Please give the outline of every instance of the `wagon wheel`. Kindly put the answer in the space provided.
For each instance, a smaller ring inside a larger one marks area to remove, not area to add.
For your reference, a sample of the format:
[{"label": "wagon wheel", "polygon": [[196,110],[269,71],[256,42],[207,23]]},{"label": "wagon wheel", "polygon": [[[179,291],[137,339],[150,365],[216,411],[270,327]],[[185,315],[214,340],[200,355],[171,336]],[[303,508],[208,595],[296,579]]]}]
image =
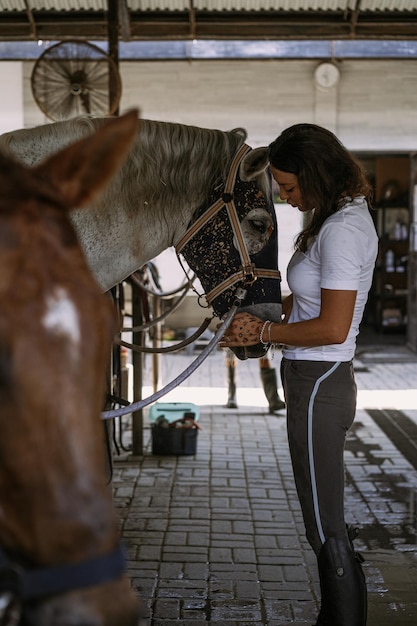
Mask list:
[{"label": "wagon wheel", "polygon": [[98,47],[83,41],[73,40],[59,43],[48,48],[39,58],[34,66],[31,77],[31,87],[35,101],[44,114],[55,122],[80,115],[92,115],[96,116],[111,115],[117,110],[121,95],[121,81],[117,66],[111,58]]}]

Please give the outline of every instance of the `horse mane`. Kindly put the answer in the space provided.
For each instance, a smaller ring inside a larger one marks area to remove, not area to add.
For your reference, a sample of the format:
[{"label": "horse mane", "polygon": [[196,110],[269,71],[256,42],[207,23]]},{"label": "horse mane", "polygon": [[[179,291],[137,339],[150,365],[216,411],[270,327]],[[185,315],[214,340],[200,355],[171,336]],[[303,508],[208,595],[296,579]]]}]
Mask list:
[{"label": "horse mane", "polygon": [[227,177],[229,167],[234,154],[244,142],[244,137],[240,132],[215,130],[180,124],[147,120],[141,120],[141,132],[119,177],[113,181],[115,185],[122,181],[133,181],[130,185],[121,185],[119,189],[120,198],[125,206],[137,204],[137,188],[146,189],[145,203],[151,208],[156,200],[165,213],[170,213],[173,207],[184,206],[200,206],[207,198],[214,187]]},{"label": "horse mane", "polygon": [[[140,132],[127,160],[112,182],[104,196],[110,201],[128,209],[142,203],[149,210],[155,203],[164,214],[169,214],[175,208],[178,212],[178,206],[200,206],[207,198],[214,187],[227,177],[228,170],[233,156],[246,139],[246,130],[239,128],[229,131],[196,127],[183,124],[140,119]],[[83,116],[73,119],[6,134],[0,137],[0,145],[13,150],[13,141],[30,142],[35,148],[33,158],[39,158],[39,147],[43,142],[60,147],[70,139],[76,140],[92,132],[104,123],[106,118],[98,118]],[[262,174],[258,181],[260,188],[267,193],[269,189],[266,175]]]}]

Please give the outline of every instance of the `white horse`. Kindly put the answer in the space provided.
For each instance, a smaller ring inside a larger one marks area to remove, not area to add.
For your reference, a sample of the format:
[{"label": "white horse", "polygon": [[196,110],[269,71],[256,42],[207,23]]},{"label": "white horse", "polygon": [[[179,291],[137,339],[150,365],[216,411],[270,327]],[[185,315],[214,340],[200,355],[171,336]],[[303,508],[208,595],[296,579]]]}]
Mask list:
[{"label": "white horse", "polygon": [[[262,318],[278,321],[281,315],[279,277],[277,269],[277,231],[269,177],[267,151],[264,147],[251,150],[245,143],[244,131],[238,129],[228,132],[170,123],[141,120],[141,128],[127,162],[99,201],[83,210],[75,210],[71,216],[90,267],[105,292],[168,248],[175,245],[197,274],[217,315],[222,316],[233,302],[236,286],[243,286],[247,292],[242,308]],[[25,164],[32,165],[100,127],[105,120],[97,118],[78,118],[34,128],[7,133],[0,137],[0,147],[11,152]],[[243,358],[260,356],[259,346],[246,350]]]}]

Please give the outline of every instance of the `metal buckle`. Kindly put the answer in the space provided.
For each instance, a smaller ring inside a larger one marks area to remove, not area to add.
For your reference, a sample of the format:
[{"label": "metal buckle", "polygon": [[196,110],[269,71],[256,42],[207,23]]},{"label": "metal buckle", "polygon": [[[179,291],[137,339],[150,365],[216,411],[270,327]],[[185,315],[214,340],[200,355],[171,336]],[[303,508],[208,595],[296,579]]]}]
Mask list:
[{"label": "metal buckle", "polygon": [[253,284],[257,279],[256,273],[256,267],[254,263],[242,267],[243,279],[243,284],[248,286]]}]

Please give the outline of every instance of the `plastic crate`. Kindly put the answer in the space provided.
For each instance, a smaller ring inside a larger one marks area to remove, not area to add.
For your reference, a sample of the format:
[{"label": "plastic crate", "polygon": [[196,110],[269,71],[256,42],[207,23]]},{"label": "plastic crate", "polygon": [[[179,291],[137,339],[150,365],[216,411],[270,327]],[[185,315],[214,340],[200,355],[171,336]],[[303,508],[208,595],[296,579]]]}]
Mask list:
[{"label": "plastic crate", "polygon": [[177,402],[167,403],[157,402],[150,407],[149,414],[149,419],[151,423],[155,423],[158,418],[162,416],[170,423],[177,421],[183,418],[185,413],[194,413],[194,419],[196,422],[199,418],[200,410],[198,406],[192,403]]},{"label": "plastic crate", "polygon": [[199,407],[192,403],[157,403],[151,407],[149,414],[149,418],[151,422],[152,436],[152,453],[156,455],[195,455],[197,450],[198,427],[194,426],[185,426],[173,425],[177,422],[180,423],[185,417],[192,418],[194,422],[197,422],[199,415]]}]

